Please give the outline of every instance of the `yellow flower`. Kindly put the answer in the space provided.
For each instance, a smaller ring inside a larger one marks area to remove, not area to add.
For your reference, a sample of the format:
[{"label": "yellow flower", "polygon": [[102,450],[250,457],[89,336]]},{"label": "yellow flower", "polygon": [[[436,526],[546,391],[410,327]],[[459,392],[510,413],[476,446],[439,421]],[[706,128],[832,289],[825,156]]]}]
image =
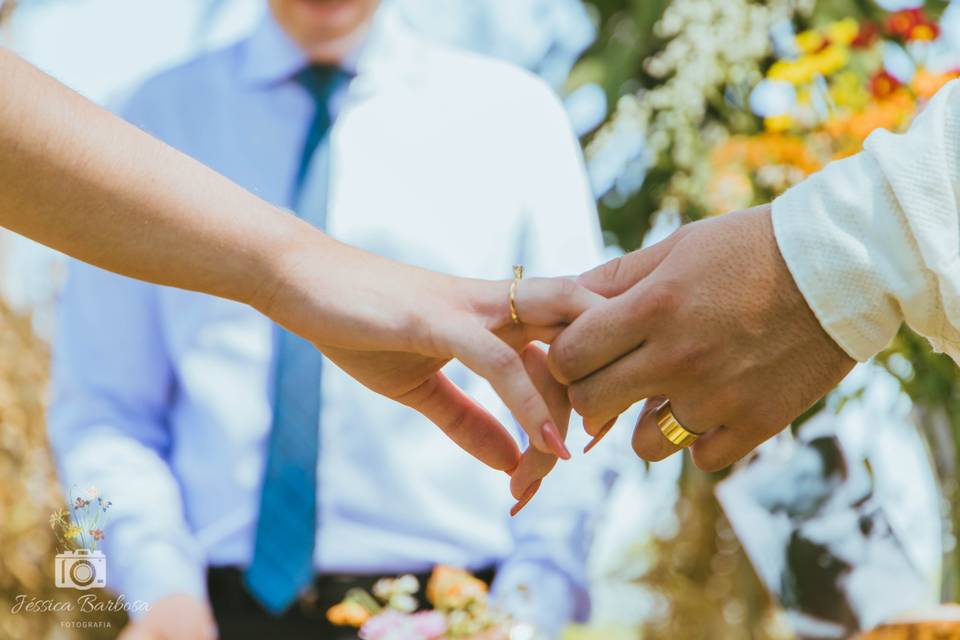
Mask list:
[{"label": "yellow flower", "polygon": [[794,125],[794,120],[792,116],[788,114],[768,117],[764,119],[764,125],[767,131],[774,132],[782,132],[790,129]]},{"label": "yellow flower", "polygon": [[810,61],[810,56],[804,56],[796,60],[782,60],[775,62],[767,73],[767,77],[772,80],[778,80],[788,82],[796,85],[805,84],[811,81],[817,72]]},{"label": "yellow flower", "polygon": [[797,34],[795,38],[795,44],[800,51],[805,54],[811,54],[820,50],[825,43],[825,38],[819,31],[811,29]]},{"label": "yellow flower", "polygon": [[816,72],[824,76],[829,75],[842,68],[846,65],[849,59],[849,50],[845,47],[834,45],[830,45],[821,51],[811,56],[811,63]]},{"label": "yellow flower", "polygon": [[860,26],[855,18],[849,17],[830,24],[825,29],[826,37],[834,44],[842,46],[849,46],[856,38],[860,30]]},{"label": "yellow flower", "polygon": [[845,71],[834,76],[830,86],[830,91],[831,97],[836,105],[842,107],[850,107],[856,109],[862,108],[868,102],[870,98],[863,81],[855,72],[849,71]]},{"label": "yellow flower", "polygon": [[81,535],[82,531],[79,526],[72,526],[67,528],[64,532],[64,538],[69,539],[73,539],[77,538]]},{"label": "yellow flower", "polygon": [[340,626],[347,626],[358,628],[362,626],[371,616],[370,612],[357,602],[346,601],[335,605],[329,609],[326,614],[327,620],[332,624]]}]

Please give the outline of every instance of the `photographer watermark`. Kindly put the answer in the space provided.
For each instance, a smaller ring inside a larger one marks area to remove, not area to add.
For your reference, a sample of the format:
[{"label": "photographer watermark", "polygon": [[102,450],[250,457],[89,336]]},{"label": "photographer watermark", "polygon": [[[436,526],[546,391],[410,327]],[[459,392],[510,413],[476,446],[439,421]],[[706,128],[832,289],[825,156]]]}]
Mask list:
[{"label": "photographer watermark", "polygon": [[[54,583],[57,588],[82,591],[107,588],[107,556],[97,545],[105,540],[105,529],[112,502],[102,497],[94,486],[77,495],[71,489],[69,509],[60,509],[51,514],[49,522],[58,542],[58,551],[53,560]],[[42,598],[21,594],[15,596],[10,612],[15,615],[53,615],[63,616],[74,614],[89,616],[106,616],[119,613],[136,614],[149,611],[149,604],[139,600],[129,601],[122,595],[105,597],[94,593],[84,593],[72,599],[59,599]],[[109,628],[113,625],[110,619],[75,618],[61,620],[61,627],[75,629]]]},{"label": "photographer watermark", "polygon": [[106,588],[106,556],[100,551],[85,549],[78,549],[61,553],[55,556],[55,585],[60,588],[71,588],[79,590],[86,590],[96,588]]}]

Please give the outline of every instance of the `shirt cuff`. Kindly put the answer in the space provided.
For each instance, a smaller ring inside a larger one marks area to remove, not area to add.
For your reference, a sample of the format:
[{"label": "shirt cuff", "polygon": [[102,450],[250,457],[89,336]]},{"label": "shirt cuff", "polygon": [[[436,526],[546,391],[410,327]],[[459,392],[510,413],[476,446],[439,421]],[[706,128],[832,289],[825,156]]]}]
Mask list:
[{"label": "shirt cuff", "polygon": [[[162,598],[176,594],[183,594],[191,596],[202,602],[207,600],[205,565],[201,562],[190,558],[174,546],[164,542],[153,542],[138,548],[133,557],[125,558],[120,573],[123,577],[118,582],[116,590],[131,606],[130,616],[135,619],[144,616],[148,611],[132,606],[137,600],[150,606]],[[106,557],[107,565],[107,586],[111,588],[111,555]]]},{"label": "shirt cuff", "polygon": [[572,583],[566,574],[547,564],[529,561],[506,562],[498,571],[492,589],[492,596],[497,605],[517,621],[534,624],[540,637],[552,639],[560,637],[561,633],[572,621],[584,621],[589,616],[589,602],[585,590]]},{"label": "shirt cuff", "polygon": [[867,152],[834,162],[785,193],[773,202],[772,219],[776,241],[794,281],[823,328],[846,353],[858,361],[866,361],[885,347],[895,335],[903,321],[903,314],[894,287],[903,292],[923,290],[923,283],[912,282],[923,270],[922,261],[895,197],[878,164]]}]

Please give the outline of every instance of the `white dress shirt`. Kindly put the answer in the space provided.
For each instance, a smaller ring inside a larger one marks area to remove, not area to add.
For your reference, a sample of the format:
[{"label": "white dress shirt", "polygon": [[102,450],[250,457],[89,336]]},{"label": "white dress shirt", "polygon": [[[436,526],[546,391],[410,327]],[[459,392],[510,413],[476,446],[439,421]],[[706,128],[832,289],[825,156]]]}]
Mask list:
[{"label": "white dress shirt", "polygon": [[869,136],[860,154],[831,164],[777,199],[773,206],[774,229],[782,255],[807,302],[827,332],[851,357],[864,362],[888,344],[904,321],[934,346],[960,364],[960,83],[954,81],[945,86],[924,109],[906,134],[896,135],[881,129]]},{"label": "white dress shirt", "polygon": [[[55,341],[50,435],[65,485],[95,486],[114,504],[104,547],[109,563],[109,588],[148,602],[177,591],[205,597],[205,566],[246,565],[251,559],[271,415],[270,380],[273,350],[271,322],[246,306],[189,292],[145,284],[72,262]],[[524,262],[529,275],[574,274],[603,259],[601,237],[577,142],[554,94],[535,77],[503,63],[422,42],[387,15],[381,15],[356,61],[356,75],[344,97],[332,135],[328,233],[343,241],[402,261],[462,276],[509,279],[513,263]],[[598,469],[586,458],[561,463],[523,514],[511,521],[508,478],[471,459],[417,413],[368,391],[328,362],[323,373],[315,566],[319,572],[389,573],[426,570],[438,562],[471,567],[502,563],[495,590],[508,594],[521,583],[531,586],[539,623],[555,629],[586,608],[585,559],[589,525],[602,492]],[[137,92],[127,110],[129,119],[275,203],[283,205],[313,107],[289,76],[304,59],[269,16],[252,38],[156,77]],[[510,424],[514,424],[485,381],[451,363],[450,376]],[[583,443],[579,423],[571,425],[571,450]]]}]

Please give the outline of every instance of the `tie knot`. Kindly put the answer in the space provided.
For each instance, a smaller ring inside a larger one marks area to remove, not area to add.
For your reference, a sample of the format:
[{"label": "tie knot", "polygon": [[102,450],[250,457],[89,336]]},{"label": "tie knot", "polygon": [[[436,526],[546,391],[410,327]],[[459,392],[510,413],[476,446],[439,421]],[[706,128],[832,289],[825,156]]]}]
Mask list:
[{"label": "tie knot", "polygon": [[315,64],[306,67],[297,74],[296,79],[298,83],[302,85],[317,103],[327,102],[336,90],[338,86],[348,78],[348,74],[339,66],[331,65]]}]

